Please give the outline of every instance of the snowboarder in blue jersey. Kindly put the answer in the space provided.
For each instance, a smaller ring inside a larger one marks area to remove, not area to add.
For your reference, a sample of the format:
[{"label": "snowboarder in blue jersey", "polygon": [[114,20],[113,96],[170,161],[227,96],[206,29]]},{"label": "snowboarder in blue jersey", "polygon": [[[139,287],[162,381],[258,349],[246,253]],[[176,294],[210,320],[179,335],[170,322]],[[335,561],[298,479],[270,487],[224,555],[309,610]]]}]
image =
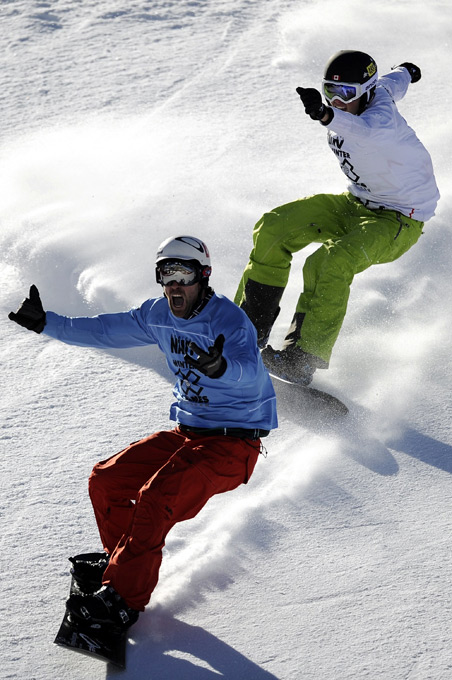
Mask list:
[{"label": "snowboarder in blue jersey", "polygon": [[[310,383],[316,368],[327,368],[346,312],[351,284],[355,275],[376,264],[392,262],[409,250],[420,238],[424,222],[433,216],[439,196],[430,155],[398,111],[396,102],[405,96],[410,84],[420,81],[421,71],[416,65],[406,62],[379,78],[376,63],[372,57],[360,51],[346,50],[335,54],[326,64],[322,86],[326,104],[322,102],[322,93],[314,88],[296,88],[306,113],[327,128],[329,145],[347,179],[348,191],[341,194],[318,194],[280,206],[264,214],[254,227],[252,250],[234,301],[245,310],[256,327],[263,360],[271,372],[281,377],[306,385]],[[321,243],[320,247],[306,259],[303,269],[304,288],[298,300],[292,322],[281,350],[276,350],[267,344],[289,276],[293,254],[313,243]]]},{"label": "snowboarder in blue jersey", "polygon": [[275,392],[258,350],[256,331],[246,314],[228,299],[215,293],[209,286],[211,263],[206,245],[196,237],[178,236],[167,240],[159,247],[156,260],[156,280],[163,288],[163,296],[147,300],[139,307],[126,312],[88,317],[69,318],[44,309],[35,285],[16,313],[11,312],[9,318],[26,328],[73,345],[103,348],[124,348],[157,344],[166,356],[168,365],[177,379],[169,418],[177,423],[174,429],[158,432],[130,446],[94,467],[89,480],[89,490],[104,552],[74,559],[74,574],[86,593],[70,596],[67,607],[74,616],[90,625],[130,627],[144,609],[157,583],[166,535],[176,523],[194,517],[213,495],[231,490],[250,479],[261,448],[261,441],[277,424]]}]

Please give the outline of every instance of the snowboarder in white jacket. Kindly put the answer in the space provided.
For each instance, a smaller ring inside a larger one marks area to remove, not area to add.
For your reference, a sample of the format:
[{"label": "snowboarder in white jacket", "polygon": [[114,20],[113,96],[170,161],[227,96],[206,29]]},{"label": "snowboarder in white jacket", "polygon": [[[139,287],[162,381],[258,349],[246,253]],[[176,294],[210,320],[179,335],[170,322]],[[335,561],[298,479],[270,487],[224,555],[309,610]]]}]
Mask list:
[{"label": "snowboarder in white jacket", "polygon": [[[376,62],[367,54],[356,51],[341,51],[333,56],[326,64],[322,86],[326,104],[322,102],[322,94],[314,88],[296,88],[307,114],[328,129],[328,143],[348,180],[347,192],[340,194],[318,194],[280,206],[263,215],[253,231],[253,247],[234,301],[244,309],[256,327],[263,360],[269,370],[280,377],[306,384],[310,383],[316,368],[326,368],[345,315],[352,281],[355,275],[372,265],[394,261],[415,244],[421,235],[424,222],[433,216],[439,196],[430,155],[397,109],[395,102],[404,97],[410,84],[420,81],[421,71],[416,65],[406,62],[379,79]],[[305,262],[303,269],[304,288],[299,298],[293,319],[281,350],[277,351],[267,344],[273,324],[279,312],[279,304],[289,277],[293,254],[313,242],[322,244]]]}]

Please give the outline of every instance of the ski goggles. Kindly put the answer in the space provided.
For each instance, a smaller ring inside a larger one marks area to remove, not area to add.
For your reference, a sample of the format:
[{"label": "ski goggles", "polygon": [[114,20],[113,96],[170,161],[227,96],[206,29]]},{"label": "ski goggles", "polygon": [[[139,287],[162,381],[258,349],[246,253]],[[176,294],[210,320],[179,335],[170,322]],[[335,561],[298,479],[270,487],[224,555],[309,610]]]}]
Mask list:
[{"label": "ski goggles", "polygon": [[342,83],[330,81],[323,81],[323,89],[326,99],[331,102],[334,99],[338,99],[346,104],[354,101],[360,98],[369,88],[368,83],[364,86],[360,84],[356,84]]},{"label": "ski goggles", "polygon": [[157,264],[156,273],[157,282],[165,286],[175,283],[182,286],[187,286],[196,283],[199,279],[199,274],[198,267],[190,262],[171,260],[167,260]]},{"label": "ski goggles", "polygon": [[325,97],[330,102],[336,98],[346,104],[347,104],[356,100],[373,88],[377,84],[378,78],[378,73],[376,70],[373,75],[365,84],[353,83],[341,83],[336,81],[324,80],[322,84]]}]

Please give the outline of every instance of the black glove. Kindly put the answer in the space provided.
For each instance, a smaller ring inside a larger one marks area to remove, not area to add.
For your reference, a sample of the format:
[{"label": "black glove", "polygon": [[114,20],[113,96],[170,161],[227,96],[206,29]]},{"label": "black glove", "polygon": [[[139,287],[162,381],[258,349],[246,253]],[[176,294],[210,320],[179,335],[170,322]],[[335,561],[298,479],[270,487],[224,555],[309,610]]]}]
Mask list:
[{"label": "black glove", "polygon": [[212,379],[220,378],[225,372],[228,364],[222,355],[222,351],[225,339],[224,335],[220,334],[215,341],[213,346],[209,347],[207,352],[198,347],[195,342],[190,342],[189,347],[194,353],[198,355],[198,359],[196,359],[185,353],[184,358],[187,364]]},{"label": "black glove", "polygon": [[411,83],[415,83],[419,81],[421,78],[421,71],[419,67],[414,64],[407,62],[406,62],[399,65],[401,67],[403,67],[407,69],[411,77]]},{"label": "black glove", "polygon": [[12,312],[8,315],[9,319],[14,321],[29,330],[33,330],[37,333],[41,333],[46,323],[46,315],[42,305],[38,289],[34,284],[30,288],[29,297],[24,300],[16,313]]},{"label": "black glove", "polygon": [[326,106],[322,101],[322,97],[320,92],[313,88],[304,88],[298,87],[296,90],[305,108],[305,112],[314,120],[320,120],[328,113],[329,117],[325,124],[331,121],[333,114],[331,107]]}]

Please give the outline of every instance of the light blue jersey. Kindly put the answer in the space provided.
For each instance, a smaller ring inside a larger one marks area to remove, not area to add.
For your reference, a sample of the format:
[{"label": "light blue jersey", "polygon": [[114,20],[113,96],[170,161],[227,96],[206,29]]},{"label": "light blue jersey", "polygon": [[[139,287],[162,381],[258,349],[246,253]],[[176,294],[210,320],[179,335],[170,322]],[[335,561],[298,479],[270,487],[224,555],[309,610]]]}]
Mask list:
[{"label": "light blue jersey", "polygon": [[[162,297],[147,300],[139,307],[126,312],[99,315],[94,317],[65,317],[49,311],[46,315],[46,324],[43,333],[68,344],[101,348],[126,348],[157,344],[165,355],[170,369],[177,379],[173,392],[176,400],[170,408],[170,419],[189,427],[214,428],[225,427],[270,430],[277,427],[276,396],[268,373],[263,364],[257,345],[255,328],[243,311],[224,296],[214,294],[198,315],[188,319],[177,318],[171,312],[166,298]],[[221,333],[225,338],[223,354],[228,366],[225,372],[219,379],[211,379],[187,365],[183,354],[190,353],[188,345],[192,341],[206,351]]]}]

